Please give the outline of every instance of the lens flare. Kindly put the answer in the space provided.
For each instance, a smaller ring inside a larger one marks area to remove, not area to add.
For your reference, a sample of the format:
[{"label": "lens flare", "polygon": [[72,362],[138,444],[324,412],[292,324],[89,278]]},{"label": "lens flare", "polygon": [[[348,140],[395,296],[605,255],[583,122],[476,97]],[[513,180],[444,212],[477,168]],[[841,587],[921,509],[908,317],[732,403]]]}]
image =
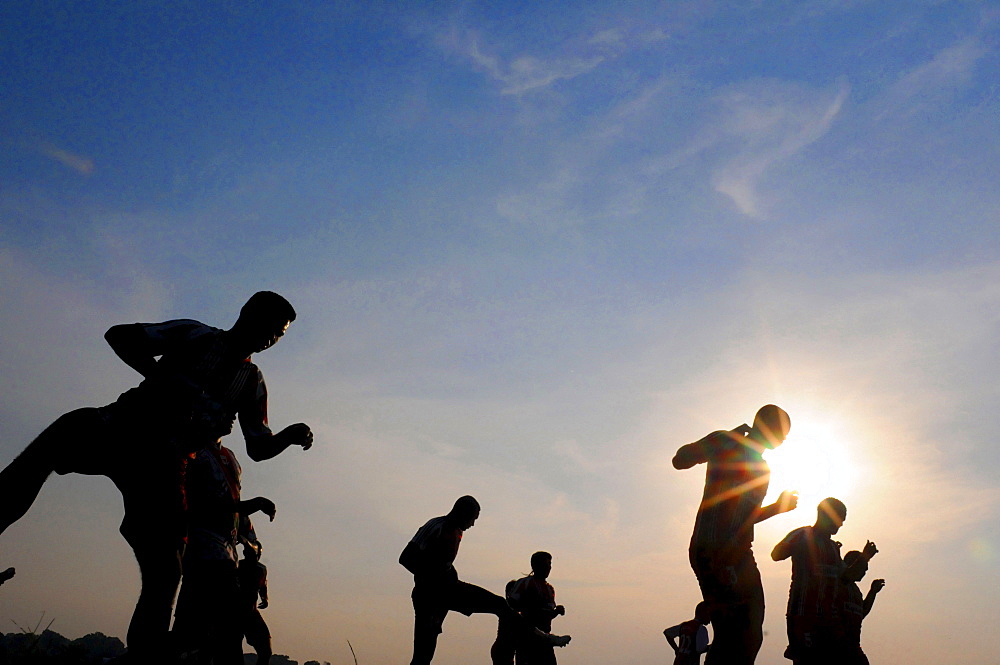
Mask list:
[{"label": "lens flare", "polygon": [[807,423],[796,423],[791,434],[782,446],[765,454],[771,470],[769,493],[770,500],[774,500],[782,490],[796,490],[799,494],[800,507],[816,506],[822,499],[832,496],[849,503],[850,493],[856,483],[858,475],[857,467],[851,460],[851,442],[843,438],[833,427]]}]

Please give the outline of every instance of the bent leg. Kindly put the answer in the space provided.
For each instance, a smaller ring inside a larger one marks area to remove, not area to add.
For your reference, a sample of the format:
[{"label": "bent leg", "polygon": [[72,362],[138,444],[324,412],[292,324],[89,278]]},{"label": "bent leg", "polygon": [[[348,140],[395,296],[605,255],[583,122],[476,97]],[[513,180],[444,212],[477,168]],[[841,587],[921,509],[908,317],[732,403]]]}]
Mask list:
[{"label": "bent leg", "polygon": [[54,471],[64,473],[78,470],[73,467],[74,449],[86,449],[93,457],[95,452],[88,443],[106,438],[108,428],[97,408],[83,408],[65,414],[49,426],[16,457],[0,474],[0,534],[22,517],[33,503],[49,475]]}]

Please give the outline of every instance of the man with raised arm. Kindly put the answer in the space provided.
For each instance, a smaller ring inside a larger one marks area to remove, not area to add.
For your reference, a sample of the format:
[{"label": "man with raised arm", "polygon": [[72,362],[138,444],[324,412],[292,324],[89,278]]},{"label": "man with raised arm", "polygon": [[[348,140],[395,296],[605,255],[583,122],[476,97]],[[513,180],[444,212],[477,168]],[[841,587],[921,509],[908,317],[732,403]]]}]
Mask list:
[{"label": "man with raised arm", "polygon": [[833,540],[846,519],[847,511],[844,502],[830,496],[819,503],[815,525],[800,527],[790,532],[772,549],[771,558],[776,561],[792,558],[792,575],[786,617],[789,644],[784,655],[796,665],[843,665],[844,661],[838,657],[836,632],[840,618],[836,603],[838,588],[842,575],[854,579],[863,566],[866,571],[868,562],[878,551],[874,543],[868,542],[850,570],[846,570],[840,553],[841,543]]},{"label": "man with raised arm", "polygon": [[704,599],[711,607],[714,641],[706,659],[706,665],[752,665],[763,641],[764,598],[760,575],[752,553],[754,525],[773,516],[796,508],[797,498],[794,492],[784,491],[773,505],[761,506],[768,489],[770,470],[762,455],[767,450],[775,448],[783,442],[791,428],[787,412],[774,405],[766,405],[756,413],[752,427],[743,424],[731,430],[716,431],[695,442],[682,446],[671,461],[676,469],[682,470],[706,463],[706,483],[689,548],[689,560],[698,580]]},{"label": "man with raised arm", "polygon": [[142,589],[128,631],[129,661],[143,664],[164,662],[171,610],[181,573],[181,557],[186,537],[184,472],[189,456],[231,432],[238,414],[249,457],[257,462],[272,458],[291,446],[310,447],[314,438],[308,426],[300,422],[273,434],[267,423],[267,394],[262,374],[249,357],[277,343],[296,316],[291,304],[278,294],[265,291],[254,294],[243,307],[235,324],[225,331],[191,320],[115,325],[104,336],[120,359],[145,377],[139,386],[122,394],[112,405],[79,409],[59,417],[0,473],[0,534],[27,512],[50,473],[104,475],[111,479],[123,495],[125,514],[120,530],[132,548],[141,571]]}]

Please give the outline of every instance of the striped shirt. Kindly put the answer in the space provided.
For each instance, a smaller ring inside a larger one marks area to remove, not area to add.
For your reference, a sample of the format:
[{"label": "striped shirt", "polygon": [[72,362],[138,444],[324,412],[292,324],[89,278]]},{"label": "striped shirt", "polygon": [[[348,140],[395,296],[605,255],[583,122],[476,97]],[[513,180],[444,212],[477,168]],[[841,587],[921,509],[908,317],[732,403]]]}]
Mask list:
[{"label": "striped shirt", "polygon": [[457,573],[453,566],[463,535],[462,529],[456,526],[449,525],[446,515],[431,519],[421,527],[411,539],[407,547],[415,554],[417,571],[414,576],[416,581],[432,580],[441,581],[457,580]]},{"label": "striped shirt", "polygon": [[149,417],[156,424],[176,433],[178,438],[187,438],[186,449],[194,451],[231,433],[238,413],[242,432],[247,439],[271,434],[267,421],[267,392],[262,373],[249,359],[236,357],[229,348],[227,335],[223,331],[196,321],[183,319],[158,323],[134,324],[141,327],[155,355],[159,355],[157,374],[142,381],[139,386],[122,394],[116,403],[135,412]]},{"label": "striped shirt", "polygon": [[692,445],[697,462],[707,462],[705,489],[697,516],[691,543],[691,549],[717,549],[749,550],[752,544],[756,510],[760,508],[769,486],[770,470],[762,455],[761,446],[738,431],[715,431]]},{"label": "striped shirt", "polygon": [[805,526],[790,532],[776,548],[780,547],[789,552],[792,562],[792,575],[787,612],[787,616],[806,616],[810,617],[829,616],[833,613],[833,606],[840,576],[845,568],[840,553],[840,543],[833,541],[828,534],[818,531],[812,526]]}]

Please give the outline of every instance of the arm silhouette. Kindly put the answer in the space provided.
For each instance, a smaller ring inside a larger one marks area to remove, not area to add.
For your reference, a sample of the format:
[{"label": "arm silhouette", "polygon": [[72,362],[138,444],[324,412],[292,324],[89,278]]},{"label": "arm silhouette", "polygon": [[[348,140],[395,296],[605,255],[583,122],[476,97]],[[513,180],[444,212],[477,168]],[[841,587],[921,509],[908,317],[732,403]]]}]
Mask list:
[{"label": "arm silhouette", "polygon": [[303,423],[295,423],[274,434],[257,436],[246,439],[246,448],[248,456],[254,461],[259,462],[273,458],[291,446],[301,446],[303,450],[307,450],[312,446],[314,437],[309,426]]}]

